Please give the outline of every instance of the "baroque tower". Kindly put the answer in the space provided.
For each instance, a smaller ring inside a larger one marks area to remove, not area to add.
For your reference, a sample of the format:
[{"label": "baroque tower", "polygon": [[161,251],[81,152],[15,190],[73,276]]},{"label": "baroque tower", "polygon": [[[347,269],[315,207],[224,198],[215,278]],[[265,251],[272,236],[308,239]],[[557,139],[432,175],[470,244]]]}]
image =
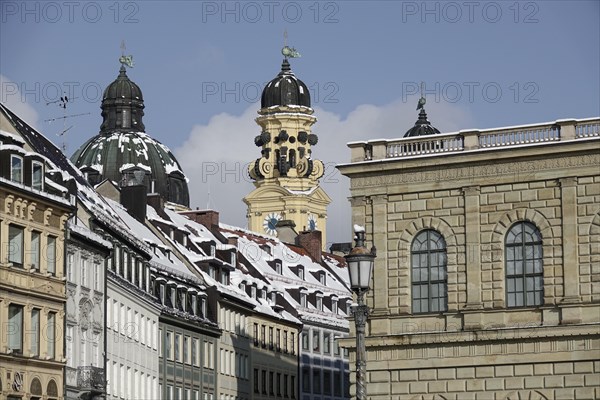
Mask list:
[{"label": "baroque tower", "polygon": [[255,145],[261,149],[261,157],[250,163],[249,168],[250,177],[254,180],[255,189],[243,199],[248,207],[247,217],[249,229],[275,236],[277,223],[282,220],[294,221],[297,230],[318,230],[322,232],[322,243],[326,243],[326,207],[332,200],[319,185],[319,178],[324,174],[324,166],[321,161],[312,158],[312,147],[318,143],[318,136],[310,131],[317,119],[311,106],[309,89],[291,70],[288,57],[298,56],[295,50],[286,46],[282,51],[284,58],[280,73],[266,85],[262,93],[261,106],[256,121],[262,132],[254,138]]}]

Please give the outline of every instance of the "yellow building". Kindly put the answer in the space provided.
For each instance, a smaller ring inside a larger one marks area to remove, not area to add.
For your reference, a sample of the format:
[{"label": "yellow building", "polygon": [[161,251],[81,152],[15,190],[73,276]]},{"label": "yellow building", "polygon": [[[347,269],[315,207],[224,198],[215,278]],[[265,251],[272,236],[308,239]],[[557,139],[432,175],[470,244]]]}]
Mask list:
[{"label": "yellow building", "polygon": [[[368,305],[372,310],[367,331],[367,384],[369,399],[508,399],[589,399],[600,397],[600,119],[564,120],[541,124],[440,134],[430,125],[423,110],[417,124],[401,139],[351,143],[351,163],[338,167],[351,181],[352,222],[365,226],[368,240],[378,248]],[[351,358],[357,354],[353,338],[343,344],[351,348]]]},{"label": "yellow building", "polygon": [[332,201],[320,186],[318,180],[324,173],[323,163],[319,160],[312,159],[312,147],[318,143],[318,136],[311,132],[312,126],[316,121],[310,101],[310,94],[307,86],[293,74],[286,57],[283,61],[281,71],[263,90],[259,115],[256,120],[262,131],[255,139],[255,145],[261,148],[261,157],[250,163],[249,172],[256,188],[243,200],[247,205],[248,228],[252,231],[266,233],[276,237],[276,225],[281,220],[291,220],[299,230],[318,230],[322,232],[322,242],[326,244],[326,231],[327,205]]},{"label": "yellow building", "polygon": [[34,148],[46,139],[34,136],[39,142],[32,146],[30,134],[34,131],[24,124],[16,123],[17,117],[0,104],[0,242],[0,324],[2,328],[0,338],[0,398],[11,399],[62,399],[65,361],[63,352],[64,344],[64,310],[66,301],[64,263],[64,248],[65,224],[70,214],[74,211],[69,200],[68,182],[62,182],[62,176],[44,154],[37,153]]}]

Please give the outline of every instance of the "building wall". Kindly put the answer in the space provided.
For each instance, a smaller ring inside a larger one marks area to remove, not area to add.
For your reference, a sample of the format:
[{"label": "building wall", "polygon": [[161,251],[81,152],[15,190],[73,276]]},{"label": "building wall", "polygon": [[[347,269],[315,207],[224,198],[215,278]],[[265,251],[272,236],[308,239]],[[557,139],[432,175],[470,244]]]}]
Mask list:
[{"label": "building wall", "polygon": [[219,328],[223,330],[218,343],[218,374],[219,393],[220,399],[227,400],[247,400],[251,398],[251,386],[252,372],[250,366],[250,351],[252,340],[250,336],[251,332],[248,325],[250,311],[236,307],[232,307],[224,302],[218,304],[219,310]]},{"label": "building wall", "polygon": [[[13,395],[20,396],[30,394],[34,380],[40,381],[42,395],[47,395],[49,399],[63,399],[64,339],[62,332],[64,320],[65,289],[64,276],[64,227],[70,209],[69,205],[51,201],[38,193],[30,192],[27,188],[16,190],[0,182],[0,276],[0,325],[2,329],[0,337],[0,378],[3,396]],[[48,273],[48,258],[45,253],[49,236],[56,238],[55,273]],[[9,225],[22,228],[22,249],[9,242]],[[40,232],[40,239],[38,265],[34,267],[33,253],[31,243],[32,231]],[[11,305],[21,307],[22,324],[15,324],[9,320],[9,312]],[[9,262],[9,252],[22,251],[23,261],[21,267]],[[9,341],[12,331],[21,342],[21,352],[11,349]],[[40,311],[37,333],[32,320],[33,309]],[[48,324],[49,313],[53,313],[55,319],[54,328]],[[37,342],[39,350],[32,353],[32,344]],[[50,335],[51,329],[54,333],[54,340]]]},{"label": "building wall", "polygon": [[159,398],[159,368],[158,345],[159,308],[136,293],[134,287],[128,287],[109,271],[107,287],[107,328],[106,332],[107,348],[107,365],[106,370],[108,383],[107,390],[109,399],[120,399]]},{"label": "building wall", "polygon": [[91,366],[105,371],[104,347],[105,343],[105,281],[104,258],[109,250],[105,248],[100,250],[87,246],[76,240],[69,240],[67,244],[66,266],[67,270],[67,285],[66,328],[65,333],[67,365],[65,379],[67,387],[67,398],[76,399],[81,391],[77,383],[78,368]]},{"label": "building wall", "polygon": [[[384,155],[395,145],[387,143],[373,143],[373,158],[389,159],[376,165],[358,162],[341,168],[351,178],[353,222],[365,226],[369,241],[377,246],[377,257],[368,303],[372,309],[367,332],[367,391],[371,399],[587,399],[599,397],[600,347],[600,283],[598,266],[600,258],[600,155],[597,150],[597,141],[574,135],[577,127],[566,124],[561,127],[560,143],[516,146],[469,152],[470,133],[464,133],[464,148],[454,153],[421,157],[390,157]],[[505,238],[510,228],[518,221],[531,222],[539,231],[542,239],[543,301],[539,306],[511,307],[507,304],[506,256]],[[445,238],[447,259],[447,311],[418,313],[412,308],[411,245],[418,233],[428,229],[436,231]],[[354,342],[349,340],[344,343],[351,348],[351,359],[355,358]]]}]

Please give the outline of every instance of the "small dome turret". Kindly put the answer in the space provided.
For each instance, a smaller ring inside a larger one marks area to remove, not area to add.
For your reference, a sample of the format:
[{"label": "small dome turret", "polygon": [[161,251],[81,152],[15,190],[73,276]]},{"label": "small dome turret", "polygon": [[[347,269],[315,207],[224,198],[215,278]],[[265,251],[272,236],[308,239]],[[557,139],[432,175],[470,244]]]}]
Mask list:
[{"label": "small dome turret", "polygon": [[142,121],[144,105],[142,92],[138,85],[129,79],[126,72],[125,65],[122,65],[117,79],[107,86],[103,94],[102,105],[101,103],[103,122],[100,129],[101,133],[109,134],[118,131],[128,131],[145,132],[145,127]]},{"label": "small dome turret", "polygon": [[292,71],[287,56],[282,63],[281,72],[272,80],[266,85],[262,93],[261,102],[261,108],[265,108],[275,106],[287,106],[291,105],[309,107],[311,106],[310,95],[308,88],[301,80],[296,77]]},{"label": "small dome turret", "polygon": [[426,101],[423,95],[422,95],[418,103],[417,110],[421,109],[418,119],[413,127],[408,130],[404,135],[404,137],[411,137],[429,135],[436,134],[440,134],[440,131],[436,128],[428,121],[426,112],[424,108]]}]

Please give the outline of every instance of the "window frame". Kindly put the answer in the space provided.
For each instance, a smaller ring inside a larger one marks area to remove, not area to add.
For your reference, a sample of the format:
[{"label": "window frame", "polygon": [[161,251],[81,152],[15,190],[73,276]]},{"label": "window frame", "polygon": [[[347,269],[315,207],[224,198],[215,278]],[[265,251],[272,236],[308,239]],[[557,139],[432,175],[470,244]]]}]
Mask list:
[{"label": "window frame", "polygon": [[[20,156],[15,154],[11,154],[10,169],[10,179],[12,182],[16,182],[22,184],[23,184],[24,161],[23,157]],[[17,169],[19,173],[19,179],[15,179],[15,173]],[[18,161],[17,160],[19,161],[19,166],[17,167],[15,166],[14,161]]]},{"label": "window frame", "polygon": [[[543,279],[544,275],[543,254],[543,239],[541,233],[536,225],[529,221],[522,220],[516,222],[510,226],[506,233],[504,242],[505,252],[504,266],[505,270],[505,288],[506,304],[507,308],[521,308],[538,307],[544,305],[544,288]],[[509,238],[511,234],[517,236],[513,233],[517,227],[521,227],[521,240],[519,243],[513,242],[509,243]],[[535,235],[535,240],[531,241],[527,241],[525,233],[525,227],[531,228],[531,236]],[[527,286],[528,278],[533,280],[533,289],[528,291]],[[527,257],[528,246],[532,248],[533,254],[531,258]],[[517,261],[521,261],[521,272],[517,273]],[[531,267],[532,272],[527,273],[528,261],[532,262]],[[517,291],[517,279],[521,279],[521,289]],[[513,285],[514,290],[511,292],[509,283],[512,278],[514,281]],[[533,303],[528,303],[529,294],[533,295]],[[514,303],[510,301],[511,294],[515,294]],[[521,304],[517,302],[517,295],[520,295]],[[513,248],[514,250],[512,260],[509,256]],[[521,257],[519,260],[515,257],[519,252]],[[536,273],[536,261],[540,264]],[[511,268],[509,262],[516,262]],[[511,275],[508,271],[512,269],[514,271]]]},{"label": "window frame", "polygon": [[[44,165],[43,163],[38,161],[32,160],[31,169],[31,187],[36,190],[43,191],[44,189]],[[40,169],[41,173],[39,182],[36,182],[35,175],[36,170],[36,166],[42,167]]]},{"label": "window frame", "polygon": [[[411,246],[411,261],[410,265],[411,287],[411,309],[413,314],[423,314],[442,313],[448,311],[448,267],[447,244],[443,235],[439,232],[433,229],[425,229],[418,232],[413,239]],[[425,242],[426,246],[426,250],[415,250],[415,246],[423,235],[426,235]],[[443,260],[442,264],[432,265],[431,259],[434,254],[441,255]],[[427,280],[415,280],[418,270],[426,271]],[[438,273],[443,276],[436,279],[432,279],[432,269],[438,269]],[[435,248],[430,247],[433,240],[432,235],[435,235],[435,242],[441,244],[441,247]],[[420,260],[424,254],[426,261],[424,268],[421,262],[414,263],[416,260]],[[432,294],[434,288],[439,292],[435,297]],[[425,289],[427,297],[423,297],[422,292]],[[426,309],[423,309],[423,304],[426,304]],[[435,304],[437,304],[437,309],[433,309]],[[440,288],[443,293],[439,294]]]}]

